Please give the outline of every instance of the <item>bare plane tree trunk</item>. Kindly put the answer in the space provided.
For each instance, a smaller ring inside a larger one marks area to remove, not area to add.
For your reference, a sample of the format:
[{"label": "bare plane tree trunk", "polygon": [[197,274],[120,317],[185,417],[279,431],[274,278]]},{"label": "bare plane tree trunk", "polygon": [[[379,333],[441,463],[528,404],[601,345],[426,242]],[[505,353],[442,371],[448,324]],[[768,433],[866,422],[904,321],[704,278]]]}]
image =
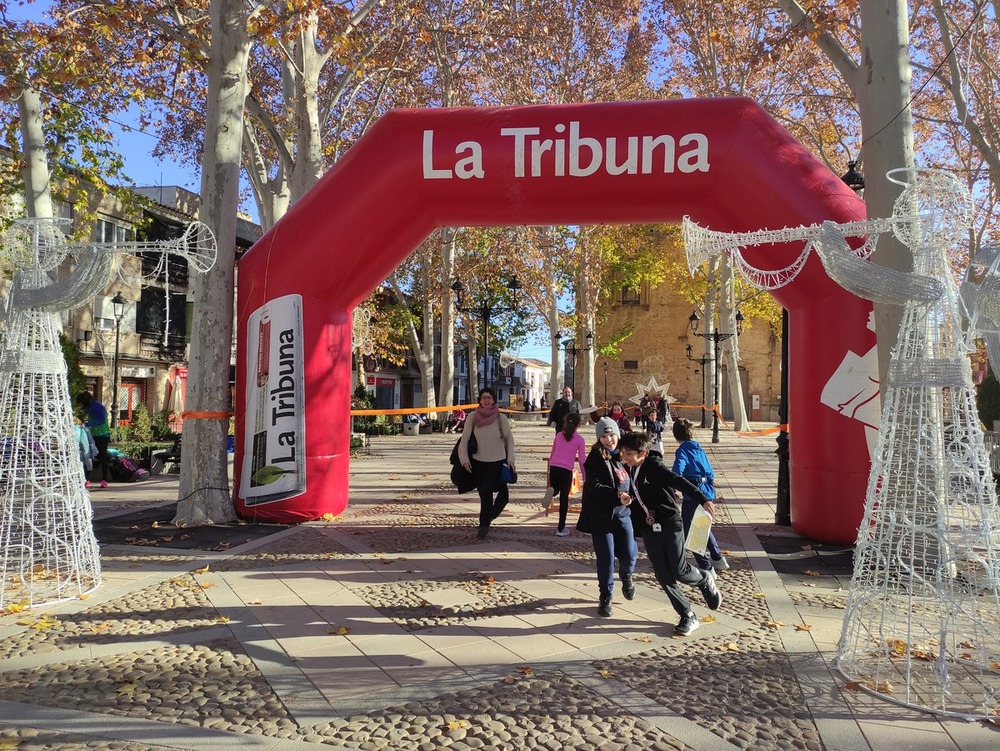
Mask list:
[{"label": "bare plane tree trunk", "polygon": [[22,173],[25,184],[25,197],[27,216],[34,218],[51,218],[53,214],[50,190],[50,177],[44,135],[41,98],[38,91],[29,87],[21,90],[18,99],[20,126],[22,138],[22,147],[25,163]]},{"label": "bare plane tree trunk", "polygon": [[[454,273],[454,266],[457,232],[455,228],[443,228],[442,266],[443,270],[440,293],[441,303],[441,351],[439,387],[439,405],[444,406],[454,405],[454,364],[455,352],[454,343],[455,321],[455,309],[450,286]],[[445,419],[449,416],[442,412],[439,417]]]},{"label": "bare plane tree trunk", "polygon": [[190,411],[208,413],[205,417],[186,421],[177,512],[174,523],[179,526],[198,526],[226,522],[235,519],[227,468],[226,443],[229,421],[229,373],[232,341],[235,251],[244,106],[247,85],[246,72],[249,50],[241,0],[211,0],[212,36],[208,72],[206,126],[201,193],[202,198],[201,219],[215,232],[219,250],[217,263],[207,274],[195,278],[195,312],[191,349],[188,399]]}]

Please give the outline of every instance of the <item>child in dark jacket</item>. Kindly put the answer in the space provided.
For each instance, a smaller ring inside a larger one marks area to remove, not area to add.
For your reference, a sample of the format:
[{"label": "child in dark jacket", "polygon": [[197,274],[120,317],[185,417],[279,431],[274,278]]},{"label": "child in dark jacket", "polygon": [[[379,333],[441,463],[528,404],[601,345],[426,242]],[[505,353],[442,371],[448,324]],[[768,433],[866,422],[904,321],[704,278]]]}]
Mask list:
[{"label": "child in dark jacket", "polygon": [[585,480],[577,529],[591,535],[596,557],[600,596],[598,614],[607,618],[613,614],[612,605],[614,585],[614,564],[617,557],[624,595],[627,600],[634,599],[635,589],[632,579],[638,552],[628,506],[631,502],[628,471],[621,464],[618,446],[620,430],[616,422],[608,417],[602,417],[595,426],[598,442],[594,444],[584,464]]},{"label": "child in dark jacket", "polygon": [[650,442],[647,434],[631,433],[621,437],[620,448],[622,462],[631,469],[631,492],[635,502],[631,506],[633,525],[642,538],[657,579],[681,619],[674,629],[678,635],[689,635],[700,625],[690,603],[678,587],[678,582],[698,586],[710,610],[717,610],[721,603],[721,595],[715,584],[714,570],[703,571],[693,567],[686,561],[683,519],[672,494],[675,489],[698,500],[709,514],[714,515],[714,504],[699,489],[667,467],[659,455],[649,453]]}]

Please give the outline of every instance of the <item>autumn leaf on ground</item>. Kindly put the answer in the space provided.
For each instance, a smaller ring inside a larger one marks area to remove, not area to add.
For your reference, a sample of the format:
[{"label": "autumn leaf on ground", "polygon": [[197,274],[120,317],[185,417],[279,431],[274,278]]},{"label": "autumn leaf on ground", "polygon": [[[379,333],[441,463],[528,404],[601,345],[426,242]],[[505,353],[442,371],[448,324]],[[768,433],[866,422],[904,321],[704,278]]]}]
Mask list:
[{"label": "autumn leaf on ground", "polygon": [[811,631],[813,627],[811,624],[807,624],[803,623],[804,624],[796,624],[795,628],[798,631]]},{"label": "autumn leaf on ground", "polygon": [[333,521],[336,517],[333,513],[327,512],[320,517],[321,521],[329,522]]},{"label": "autumn leaf on ground", "polygon": [[646,643],[650,643],[654,640],[649,636],[637,636],[634,640],[638,642]]},{"label": "autumn leaf on ground", "polygon": [[704,615],[700,620],[705,623],[713,623],[717,620],[715,616],[711,615]]},{"label": "autumn leaf on ground", "polygon": [[907,651],[908,645],[905,641],[898,639],[891,639],[886,643],[892,651],[897,655],[904,655]]},{"label": "autumn leaf on ground", "polygon": [[131,696],[135,694],[137,687],[133,684],[126,684],[119,687],[116,691],[117,694],[125,696]]},{"label": "autumn leaf on ground", "polygon": [[597,672],[604,678],[609,679],[614,677],[615,673],[610,670],[601,668]]},{"label": "autumn leaf on ground", "polygon": [[887,681],[878,681],[877,683],[869,680],[853,680],[846,683],[844,688],[854,691],[859,691],[865,689],[886,694],[893,693],[893,686]]},{"label": "autumn leaf on ground", "polygon": [[919,650],[913,649],[910,653],[913,658],[926,661],[931,662],[935,661],[936,657],[935,655],[929,652],[923,650]]},{"label": "autumn leaf on ground", "polygon": [[44,631],[52,628],[58,625],[58,620],[50,616],[46,615],[41,617],[38,621],[34,623],[30,626],[32,629]]},{"label": "autumn leaf on ground", "polygon": [[487,584],[491,584],[495,581],[493,576],[490,575],[482,578],[482,581]]},{"label": "autumn leaf on ground", "polygon": [[763,621],[762,625],[768,628],[777,629],[786,625],[782,622],[774,620]]},{"label": "autumn leaf on ground", "polygon": [[448,730],[455,730],[460,729],[467,728],[471,726],[469,722],[465,720],[452,720],[446,724],[445,728]]},{"label": "autumn leaf on ground", "polygon": [[0,611],[0,615],[9,615],[21,612],[27,609],[30,604],[28,600],[22,600],[22,601],[10,604],[2,611]]},{"label": "autumn leaf on ground", "polygon": [[210,565],[205,565],[205,566],[201,568],[195,569],[193,573],[196,574],[204,574],[208,572],[210,568]]},{"label": "autumn leaf on ground", "polygon": [[534,671],[531,667],[526,665],[522,665],[517,668],[517,671],[525,675],[532,675]]},{"label": "autumn leaf on ground", "polygon": [[91,595],[84,593],[86,594],[81,594],[78,599],[83,600],[85,600],[90,599]]},{"label": "autumn leaf on ground", "polygon": [[225,616],[220,616],[216,618],[215,617],[214,622],[224,624],[231,622],[229,618]]},{"label": "autumn leaf on ground", "polygon": [[820,576],[820,574],[814,570],[808,569],[804,571],[803,570],[803,574],[809,576],[816,577]]},{"label": "autumn leaf on ground", "polygon": [[350,633],[350,629],[344,626],[340,626],[333,629],[328,630],[328,634],[337,635],[346,635]]},{"label": "autumn leaf on ground", "polygon": [[262,604],[261,600],[259,598],[255,598],[255,599],[249,601],[248,600],[246,604],[251,605],[258,605]]},{"label": "autumn leaf on ground", "polygon": [[719,646],[719,651],[728,651],[739,652],[741,651],[738,645],[734,642],[730,642]]},{"label": "autumn leaf on ground", "polygon": [[91,633],[97,634],[106,631],[110,628],[111,624],[105,621],[101,623],[92,625],[89,629]]},{"label": "autumn leaf on ground", "polygon": [[766,599],[766,594],[762,592],[757,592],[752,594],[752,597],[756,599]]},{"label": "autumn leaf on ground", "polygon": [[975,647],[974,643],[969,641],[962,641],[964,642],[960,642],[958,646],[967,649],[974,649]]},{"label": "autumn leaf on ground", "polygon": [[211,588],[215,586],[214,583],[210,582],[199,582],[199,586],[203,589],[206,589]]}]

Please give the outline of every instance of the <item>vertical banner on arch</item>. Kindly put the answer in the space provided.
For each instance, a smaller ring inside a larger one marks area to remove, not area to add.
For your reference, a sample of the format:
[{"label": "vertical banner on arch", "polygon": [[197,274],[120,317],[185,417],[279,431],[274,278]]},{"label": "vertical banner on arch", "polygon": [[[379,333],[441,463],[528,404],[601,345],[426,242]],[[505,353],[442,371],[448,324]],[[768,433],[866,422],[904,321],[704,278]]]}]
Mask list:
[{"label": "vertical banner on arch", "polygon": [[277,502],[303,494],[306,490],[302,299],[300,295],[292,294],[269,301],[249,316],[246,333],[247,351],[245,380],[246,388],[245,422],[240,494],[248,507]]}]

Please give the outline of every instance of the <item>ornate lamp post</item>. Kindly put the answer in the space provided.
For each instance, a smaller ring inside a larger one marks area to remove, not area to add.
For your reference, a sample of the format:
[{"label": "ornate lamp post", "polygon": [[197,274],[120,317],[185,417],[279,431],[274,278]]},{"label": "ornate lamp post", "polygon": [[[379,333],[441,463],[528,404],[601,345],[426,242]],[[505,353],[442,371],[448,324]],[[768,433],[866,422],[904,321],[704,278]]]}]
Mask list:
[{"label": "ornate lamp post", "polygon": [[697,358],[693,358],[693,347],[689,344],[686,348],[686,355],[688,360],[699,363],[701,367],[702,377],[702,389],[701,396],[702,400],[701,411],[701,421],[700,428],[707,428],[707,411],[704,403],[706,396],[706,364],[712,362],[711,358],[704,356]]},{"label": "ornate lamp post", "polygon": [[119,418],[119,365],[120,343],[120,328],[121,320],[124,314],[127,301],[119,291],[111,300],[116,321],[116,334],[114,355],[113,362],[113,385],[111,429],[114,433],[117,429]]},{"label": "ornate lamp post", "polygon": [[484,341],[483,353],[484,369],[484,387],[490,387],[489,336],[489,330],[490,320],[493,316],[511,312],[517,310],[516,298],[517,292],[524,288],[515,275],[506,281],[506,288],[511,291],[511,306],[503,306],[489,302],[483,302],[477,305],[473,304],[467,306],[463,304],[464,285],[458,277],[450,287],[456,294],[456,309],[462,312],[472,312],[477,313],[483,323]]},{"label": "ornate lamp post", "polygon": [[[592,348],[594,336],[592,332],[588,332],[585,337],[588,346],[581,348],[576,347],[573,339],[568,339],[563,342],[563,346],[565,355],[565,377],[566,385],[569,385],[576,392],[575,375],[575,360],[577,355],[588,351]],[[558,342],[562,337],[561,333],[557,333],[554,338]],[[572,357],[572,366],[570,365],[571,361]]]},{"label": "ornate lamp post", "polygon": [[603,401],[605,406],[609,405],[608,404],[608,387],[607,382],[609,365],[606,360],[602,363],[604,378],[604,397]]},{"label": "ornate lamp post", "polygon": [[713,370],[714,380],[714,406],[713,410],[714,416],[713,424],[712,443],[719,443],[719,437],[720,385],[719,370],[721,342],[726,340],[735,335],[738,336],[742,331],[744,317],[741,312],[737,311],[735,318],[737,326],[737,332],[724,333],[716,329],[712,332],[700,333],[697,330],[700,319],[695,311],[689,317],[691,331],[694,335],[711,340],[714,344],[714,366]]},{"label": "ornate lamp post", "polygon": [[848,160],[848,171],[840,178],[846,185],[856,193],[860,195],[865,187],[865,181],[863,176],[856,168],[856,160]]}]

